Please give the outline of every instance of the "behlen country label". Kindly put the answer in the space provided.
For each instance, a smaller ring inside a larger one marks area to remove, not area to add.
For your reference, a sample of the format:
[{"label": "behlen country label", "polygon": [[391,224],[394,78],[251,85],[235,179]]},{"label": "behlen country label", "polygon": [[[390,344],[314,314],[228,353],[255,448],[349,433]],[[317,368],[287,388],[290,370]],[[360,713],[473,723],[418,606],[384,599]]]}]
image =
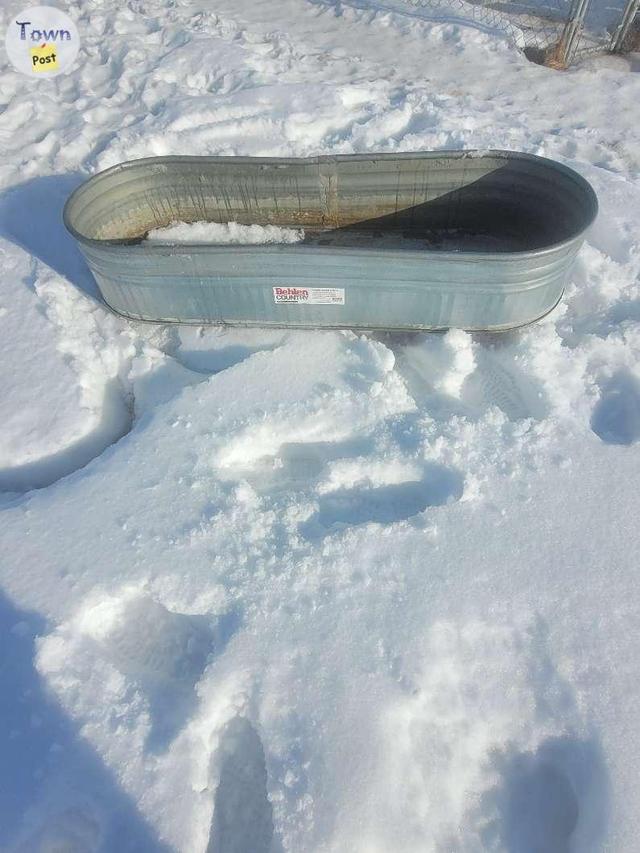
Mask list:
[{"label": "behlen country label", "polygon": [[53,77],[70,69],[75,61],[79,50],[79,38],[77,28],[72,19],[63,11],[52,6],[34,6],[26,9],[10,20],[7,27],[5,43],[9,57],[15,69],[29,76],[34,76],[42,78]]},{"label": "behlen country label", "polygon": [[277,286],[272,288],[275,304],[296,304],[319,305],[345,305],[345,290],[341,288]]}]

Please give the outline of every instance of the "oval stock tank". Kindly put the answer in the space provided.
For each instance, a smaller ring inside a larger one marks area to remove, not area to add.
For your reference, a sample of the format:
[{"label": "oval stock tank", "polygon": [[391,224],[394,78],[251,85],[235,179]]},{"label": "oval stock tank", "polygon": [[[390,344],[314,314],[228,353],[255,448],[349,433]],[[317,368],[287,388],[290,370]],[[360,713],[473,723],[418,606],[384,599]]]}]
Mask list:
[{"label": "oval stock tank", "polygon": [[[108,306],[129,318],[164,322],[377,329],[433,329],[502,330],[539,320],[558,303],[585,230],[598,213],[596,195],[585,179],[564,165],[533,155],[506,151],[440,151],[432,152],[327,156],[300,159],[272,158],[167,156],[126,162],[91,177],[70,196],[64,210],[65,225],[78,242]],[[304,229],[304,238],[296,243],[240,244],[153,242],[145,239],[149,231],[176,222],[204,222],[270,225]]]}]

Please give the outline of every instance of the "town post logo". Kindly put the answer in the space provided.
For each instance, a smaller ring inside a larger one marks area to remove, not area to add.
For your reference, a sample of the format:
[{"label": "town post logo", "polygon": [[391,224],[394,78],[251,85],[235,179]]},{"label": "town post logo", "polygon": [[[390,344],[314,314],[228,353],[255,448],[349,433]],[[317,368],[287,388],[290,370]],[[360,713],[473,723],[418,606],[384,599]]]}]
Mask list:
[{"label": "town post logo", "polygon": [[32,60],[32,70],[37,73],[49,70],[58,70],[58,59],[54,44],[43,43],[40,47],[30,48],[30,53]]},{"label": "town post logo", "polygon": [[56,7],[36,6],[26,9],[10,20],[6,34],[6,46],[9,57],[16,70],[31,76],[42,77],[53,77],[71,68],[79,49],[79,39],[76,26],[70,17]]}]

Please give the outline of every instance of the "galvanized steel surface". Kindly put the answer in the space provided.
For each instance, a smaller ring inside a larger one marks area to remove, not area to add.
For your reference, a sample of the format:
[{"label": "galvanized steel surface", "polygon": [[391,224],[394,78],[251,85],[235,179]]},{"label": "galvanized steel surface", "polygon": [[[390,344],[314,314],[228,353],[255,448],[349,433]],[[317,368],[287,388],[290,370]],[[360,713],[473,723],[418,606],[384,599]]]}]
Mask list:
[{"label": "galvanized steel surface", "polygon": [[[64,223],[79,243],[107,304],[116,311],[134,319],[175,322],[398,329],[505,329],[532,322],[550,311],[561,297],[570,266],[597,211],[596,194],[582,177],[563,165],[533,155],[503,151],[440,151],[393,154],[343,155],[299,159],[227,157],[158,157],[122,163],[90,178],[70,196],[64,210]],[[303,227],[307,236],[301,244],[231,245],[157,243],[144,240],[148,231],[178,221],[204,221]],[[424,242],[424,249],[415,249],[416,238]]]}]

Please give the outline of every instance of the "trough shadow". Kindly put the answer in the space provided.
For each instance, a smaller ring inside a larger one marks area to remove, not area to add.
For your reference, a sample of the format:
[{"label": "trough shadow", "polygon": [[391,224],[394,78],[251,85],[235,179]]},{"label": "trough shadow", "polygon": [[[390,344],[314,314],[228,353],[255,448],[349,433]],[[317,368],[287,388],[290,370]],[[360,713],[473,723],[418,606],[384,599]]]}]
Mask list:
[{"label": "trough shadow", "polygon": [[12,242],[53,269],[90,297],[99,301],[100,296],[95,282],[76,244],[63,224],[63,208],[70,193],[89,176],[79,173],[69,173],[35,178],[10,188],[0,196],[0,236]]},{"label": "trough shadow", "polygon": [[[79,173],[34,178],[9,189],[0,196],[0,236],[12,242],[53,269],[92,299],[101,301],[95,281],[73,239],[64,226],[62,214],[65,203],[71,192],[88,177]],[[84,467],[130,431],[132,424],[132,415],[126,403],[120,404],[107,405],[101,420],[92,431],[70,445],[42,458],[23,464],[0,469],[0,492],[5,493],[4,504],[31,490],[44,488],[79,469]],[[105,388],[105,402],[121,398],[121,391],[113,381],[112,386]]]}]

